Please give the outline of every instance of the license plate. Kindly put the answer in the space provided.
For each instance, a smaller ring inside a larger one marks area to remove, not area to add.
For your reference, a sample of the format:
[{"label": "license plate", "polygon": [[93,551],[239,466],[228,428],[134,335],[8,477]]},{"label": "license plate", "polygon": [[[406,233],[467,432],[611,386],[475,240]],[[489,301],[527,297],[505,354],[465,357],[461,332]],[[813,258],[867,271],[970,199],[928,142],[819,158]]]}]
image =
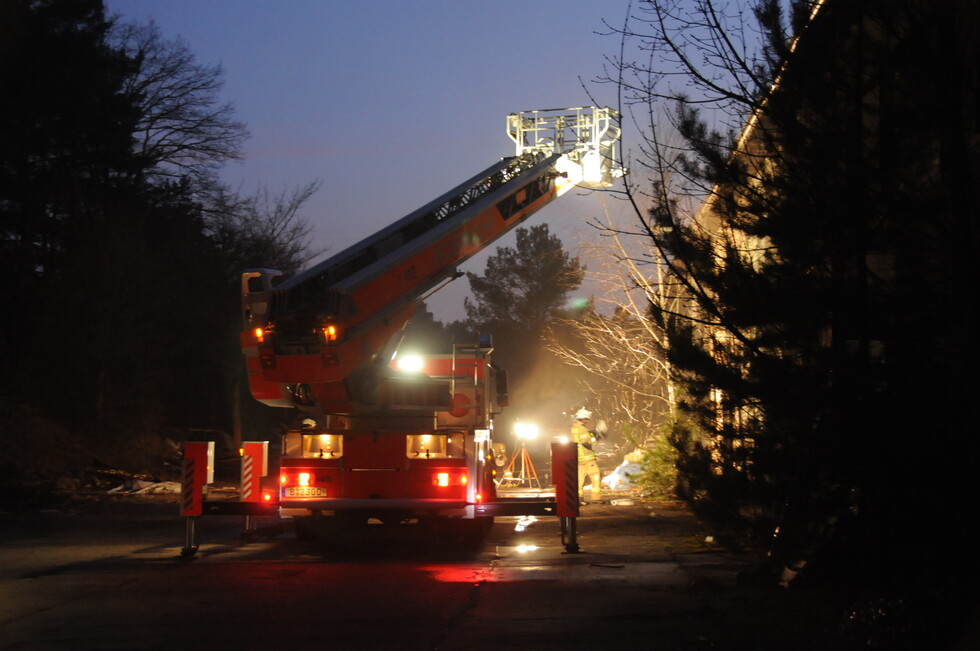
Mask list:
[{"label": "license plate", "polygon": [[287,487],[285,490],[285,497],[289,498],[312,497],[327,497],[326,489],[322,487]]}]

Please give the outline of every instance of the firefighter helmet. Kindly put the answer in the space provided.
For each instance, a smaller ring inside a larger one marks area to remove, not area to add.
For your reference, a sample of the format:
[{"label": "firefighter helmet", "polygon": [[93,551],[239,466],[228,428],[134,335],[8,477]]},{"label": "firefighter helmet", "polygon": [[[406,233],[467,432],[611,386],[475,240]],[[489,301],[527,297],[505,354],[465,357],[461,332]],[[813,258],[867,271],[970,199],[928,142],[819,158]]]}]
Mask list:
[{"label": "firefighter helmet", "polygon": [[576,419],[581,420],[586,420],[591,418],[592,412],[588,410],[583,407],[577,411],[575,415]]}]

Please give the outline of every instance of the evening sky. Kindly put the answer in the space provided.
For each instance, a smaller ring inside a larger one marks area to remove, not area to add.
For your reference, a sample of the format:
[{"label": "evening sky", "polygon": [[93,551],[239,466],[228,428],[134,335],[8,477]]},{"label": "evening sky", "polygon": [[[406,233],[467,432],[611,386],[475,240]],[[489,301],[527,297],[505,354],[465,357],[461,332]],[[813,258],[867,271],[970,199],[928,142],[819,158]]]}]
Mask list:
[{"label": "evening sky", "polygon": [[[302,213],[314,228],[314,246],[336,253],[424,204],[503,157],[513,155],[513,145],[504,132],[506,115],[517,111],[591,105],[586,87],[598,104],[616,106],[615,87],[592,82],[602,76],[607,56],[618,52],[619,40],[602,23],[622,24],[628,4],[620,0],[403,0],[106,0],[109,11],[130,22],[154,21],[166,39],[182,38],[201,64],[221,64],[226,81],[221,98],[234,103],[237,117],[249,126],[244,160],[227,165],[223,178],[247,194],[264,185],[273,193],[318,180],[323,185]],[[588,257],[581,245],[599,235],[584,223],[610,203],[594,197],[568,195],[540,211],[526,225],[546,223],[572,253]],[[469,284],[461,278],[428,302],[437,319],[447,321],[465,317],[462,302]],[[480,273],[497,245],[513,246],[512,232],[462,268]],[[582,292],[594,293],[596,288],[586,283]]]}]

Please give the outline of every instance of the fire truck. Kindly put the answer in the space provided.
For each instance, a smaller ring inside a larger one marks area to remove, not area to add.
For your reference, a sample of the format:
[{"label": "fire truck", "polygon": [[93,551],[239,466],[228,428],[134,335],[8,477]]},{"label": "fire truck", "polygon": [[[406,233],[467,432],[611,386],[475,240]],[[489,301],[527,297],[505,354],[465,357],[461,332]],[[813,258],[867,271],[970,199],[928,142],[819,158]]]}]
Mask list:
[{"label": "fire truck", "polygon": [[287,432],[282,440],[277,501],[280,515],[293,517],[302,528],[362,523],[375,519],[387,524],[426,523],[467,535],[486,531],[495,515],[529,511],[496,494],[493,457],[493,419],[507,403],[505,374],[493,364],[490,339],[452,346],[452,352],[412,361],[398,349],[415,308],[433,292],[460,275],[457,267],[573,187],[608,188],[620,174],[615,150],[620,133],[619,115],[611,108],[581,107],[520,112],[507,116],[507,132],[517,151],[394,223],[290,279],[273,269],[249,269],[242,274],[243,347],[252,396],[268,406],[295,408],[305,425]]}]

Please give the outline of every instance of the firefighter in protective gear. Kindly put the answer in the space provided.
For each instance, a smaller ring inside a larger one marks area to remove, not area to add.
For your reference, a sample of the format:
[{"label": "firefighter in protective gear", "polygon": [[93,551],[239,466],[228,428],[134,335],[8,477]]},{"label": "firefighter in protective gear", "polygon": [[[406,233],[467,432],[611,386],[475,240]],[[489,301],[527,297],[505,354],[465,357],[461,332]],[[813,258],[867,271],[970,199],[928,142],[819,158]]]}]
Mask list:
[{"label": "firefighter in protective gear", "polygon": [[585,479],[590,477],[592,498],[594,502],[601,497],[601,474],[593,447],[597,439],[596,433],[590,430],[591,412],[583,407],[576,412],[575,421],[571,428],[571,439],[578,444],[578,477],[579,495],[584,494]]}]

